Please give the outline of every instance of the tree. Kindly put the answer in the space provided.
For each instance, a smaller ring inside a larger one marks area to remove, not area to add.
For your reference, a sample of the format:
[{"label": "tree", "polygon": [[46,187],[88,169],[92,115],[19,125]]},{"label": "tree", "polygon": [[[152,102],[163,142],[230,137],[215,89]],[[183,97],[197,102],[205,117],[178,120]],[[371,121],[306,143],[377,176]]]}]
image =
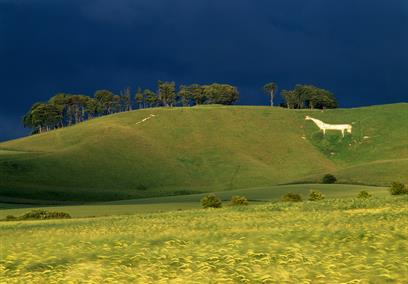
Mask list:
[{"label": "tree", "polygon": [[222,201],[214,194],[211,193],[205,196],[200,200],[203,208],[221,208],[222,206]]},{"label": "tree", "polygon": [[337,104],[336,100],[334,96],[331,92],[324,89],[319,88],[312,85],[296,85],[295,90],[298,98],[298,102],[301,108],[308,107],[312,109],[315,108],[323,109],[324,108],[336,108]]},{"label": "tree", "polygon": [[58,128],[59,127],[64,127],[65,123],[66,113],[68,105],[69,94],[59,93],[49,99],[48,103],[49,103],[55,106],[59,109],[61,117]]},{"label": "tree", "polygon": [[154,107],[158,105],[159,100],[156,94],[152,91],[148,89],[145,89],[143,93],[144,99],[145,102],[148,107]]},{"label": "tree", "polygon": [[322,181],[325,184],[333,184],[337,182],[337,178],[333,175],[331,174],[327,174],[323,176]]},{"label": "tree", "polygon": [[194,100],[195,104],[198,105],[205,103],[205,102],[207,99],[204,93],[204,86],[202,86],[198,84],[192,84],[188,86],[187,87],[188,93],[189,93],[192,100]]},{"label": "tree", "polygon": [[282,90],[281,95],[284,99],[288,108],[296,108],[300,109],[307,108],[317,108],[321,109],[326,108],[337,108],[337,102],[334,96],[331,92],[324,89],[318,88],[312,85],[296,85],[294,90],[286,91],[288,90]]},{"label": "tree", "polygon": [[24,127],[29,128],[36,128],[36,126],[34,124],[32,114],[34,109],[38,107],[38,106],[42,104],[41,102],[34,103],[31,107],[23,117],[22,119],[23,125]]},{"label": "tree", "polygon": [[215,84],[208,85],[204,87],[204,96],[208,99],[208,103],[213,104],[219,104],[230,105],[236,102],[239,98],[239,93],[236,87],[226,84],[221,84],[213,83]]},{"label": "tree", "polygon": [[121,97],[118,95],[113,95],[112,101],[111,112],[112,113],[116,113],[121,111]]},{"label": "tree", "polygon": [[296,95],[294,91],[282,90],[281,93],[281,95],[284,100],[286,104],[287,108],[292,109],[292,108],[296,108],[297,103],[297,99]]},{"label": "tree", "polygon": [[36,132],[42,133],[43,131],[47,131],[56,128],[61,119],[61,115],[59,109],[55,105],[47,103],[35,103],[31,108],[28,113],[24,116],[23,121],[25,127],[35,128]]},{"label": "tree", "polygon": [[99,115],[103,111],[101,107],[101,106],[96,99],[88,97],[87,101],[85,103],[85,110],[88,116],[88,119],[91,119]]},{"label": "tree", "polygon": [[162,103],[166,107],[175,105],[176,100],[176,91],[175,82],[166,82],[158,81],[158,95],[159,99]]},{"label": "tree", "polygon": [[143,108],[144,106],[144,96],[141,88],[139,86],[135,95],[135,100],[137,104],[139,109]]},{"label": "tree", "polygon": [[182,85],[181,85],[179,89],[178,96],[178,97],[181,101],[181,103],[183,107],[191,105],[190,104],[190,100],[192,97],[191,92],[188,86]]},{"label": "tree", "polygon": [[73,123],[77,124],[77,123],[81,122],[86,119],[85,116],[85,108],[86,102],[88,99],[88,97],[83,95],[68,95],[67,98],[67,106],[68,110],[67,113],[68,117],[69,125]]},{"label": "tree", "polygon": [[132,101],[131,94],[129,86],[128,88],[126,88],[120,92],[120,97],[121,111],[131,111],[132,109]]},{"label": "tree", "polygon": [[277,90],[277,84],[273,82],[272,82],[265,84],[263,88],[265,93],[269,95],[270,97],[270,104],[272,108],[274,105],[274,97],[275,93]]},{"label": "tree", "polygon": [[112,112],[112,108],[113,104],[114,94],[108,90],[97,90],[94,96],[95,98],[101,106],[103,110],[103,114],[111,114]]}]

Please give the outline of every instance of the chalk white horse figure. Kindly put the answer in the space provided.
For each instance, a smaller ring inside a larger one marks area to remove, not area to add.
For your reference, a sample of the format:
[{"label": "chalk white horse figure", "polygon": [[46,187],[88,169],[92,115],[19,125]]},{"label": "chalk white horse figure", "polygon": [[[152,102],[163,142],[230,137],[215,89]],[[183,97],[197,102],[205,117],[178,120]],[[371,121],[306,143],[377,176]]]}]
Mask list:
[{"label": "chalk white horse figure", "polygon": [[344,132],[347,131],[348,133],[352,133],[352,125],[348,124],[329,124],[325,123],[320,120],[313,118],[309,116],[307,116],[306,115],[305,120],[311,120],[323,131],[324,136],[327,130],[340,130],[342,133],[343,138],[344,136]]}]

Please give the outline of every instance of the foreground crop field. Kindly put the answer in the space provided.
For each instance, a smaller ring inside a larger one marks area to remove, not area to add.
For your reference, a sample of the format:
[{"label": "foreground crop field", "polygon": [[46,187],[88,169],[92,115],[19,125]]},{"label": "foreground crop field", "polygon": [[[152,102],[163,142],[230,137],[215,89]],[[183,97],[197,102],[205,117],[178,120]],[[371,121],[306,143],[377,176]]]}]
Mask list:
[{"label": "foreground crop field", "polygon": [[0,283],[74,283],[80,281],[86,283],[121,283],[125,282],[144,283],[158,282],[169,283],[237,282],[260,283],[403,283],[408,281],[408,197],[374,197],[369,199],[330,199],[318,202],[286,203],[279,202],[245,207],[228,207],[212,210],[191,210],[162,213],[144,213],[139,215],[65,220],[14,222],[0,222],[1,240],[0,263]]}]

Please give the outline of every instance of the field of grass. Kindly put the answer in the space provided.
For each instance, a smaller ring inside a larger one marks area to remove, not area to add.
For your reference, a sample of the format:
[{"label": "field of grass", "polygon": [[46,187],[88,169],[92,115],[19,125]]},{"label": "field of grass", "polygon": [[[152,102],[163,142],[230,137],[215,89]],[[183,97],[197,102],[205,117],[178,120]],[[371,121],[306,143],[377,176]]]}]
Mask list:
[{"label": "field of grass", "polygon": [[[0,143],[0,196],[7,197],[52,200],[89,201],[105,201],[232,190],[243,188],[265,187],[292,182],[317,182],[325,172],[335,173],[341,183],[356,183],[376,185],[386,185],[395,180],[408,182],[406,171],[408,164],[408,103],[352,109],[321,110],[291,110],[267,107],[221,106],[149,109],[117,114],[96,119],[75,126],[21,139]],[[329,123],[353,123],[353,134],[342,138],[338,132],[331,132],[324,137],[312,122],[303,120],[305,115],[311,115]],[[157,116],[141,124],[135,123],[152,113]]]},{"label": "field of grass", "polygon": [[1,239],[0,256],[0,283],[7,283],[163,283],[336,283],[408,283],[408,197],[383,196],[366,199],[341,198],[315,202],[287,203],[278,202],[244,207],[227,207],[220,209],[175,211],[164,213],[147,213],[124,216],[62,220],[12,222],[0,222]]},{"label": "field of grass", "polygon": [[[19,216],[27,212],[29,208],[45,209],[69,213],[73,217],[88,217],[99,216],[122,215],[130,215],[138,213],[149,213],[193,209],[197,209],[201,208],[200,199],[206,194],[196,194],[192,195],[186,195],[136,199],[106,202],[100,203],[92,203],[73,205],[56,206],[54,205],[43,207],[37,204],[22,204],[0,203],[0,220],[9,215]],[[251,203],[263,203],[272,201],[275,202],[280,200],[283,195],[289,192],[298,193],[306,200],[310,190],[317,190],[323,193],[326,198],[339,198],[356,197],[359,192],[364,190],[376,197],[383,197],[389,194],[387,188],[381,187],[354,185],[330,184],[298,184],[294,185],[288,185],[243,189],[228,191],[218,192],[214,193],[225,202],[228,203],[232,196],[238,195],[247,197]]]}]

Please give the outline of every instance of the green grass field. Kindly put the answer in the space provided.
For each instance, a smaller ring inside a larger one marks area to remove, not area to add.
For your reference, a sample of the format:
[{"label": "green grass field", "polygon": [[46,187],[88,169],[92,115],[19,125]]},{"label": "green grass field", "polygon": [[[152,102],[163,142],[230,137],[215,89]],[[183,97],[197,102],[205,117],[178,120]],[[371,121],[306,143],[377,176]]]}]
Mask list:
[{"label": "green grass field", "polygon": [[[216,106],[185,108],[169,108],[149,109],[118,114],[95,119],[75,126],[21,139],[0,143],[0,197],[71,201],[106,201],[232,190],[243,188],[268,187],[275,185],[296,182],[318,182],[323,174],[330,172],[335,174],[341,183],[377,185],[387,185],[396,179],[407,183],[408,153],[408,103],[351,109],[319,110],[290,110],[270,107]],[[329,123],[353,123],[353,134],[341,139],[340,133],[330,132],[324,138],[312,122],[303,120],[305,115],[311,115]],[[157,116],[142,124],[135,124],[152,113]]]},{"label": "green grass field", "polygon": [[[106,202],[100,203],[85,203],[85,204],[57,206],[53,205],[41,206],[35,199],[31,202],[35,204],[5,203],[0,203],[0,220],[9,215],[19,216],[30,210],[27,208],[38,208],[58,211],[62,211],[68,213],[73,217],[93,217],[117,215],[130,215],[138,213],[149,213],[171,211],[193,209],[197,209],[201,208],[200,199],[206,194],[196,194],[192,195],[186,195],[136,199]],[[297,185],[289,185],[266,187],[243,189],[228,191],[216,192],[217,196],[227,203],[235,195],[246,196],[253,204],[279,201],[284,194],[289,192],[298,193],[306,200],[311,189],[317,190],[323,193],[326,198],[340,198],[355,197],[360,191],[364,190],[376,197],[380,198],[389,194],[387,188],[381,187],[354,185],[330,184],[301,184]],[[25,200],[18,199],[16,200],[21,202]],[[24,201],[29,202],[29,200]]]},{"label": "green grass field", "polygon": [[61,220],[9,222],[0,222],[1,239],[0,260],[0,283],[228,283],[408,283],[408,197],[375,196],[369,199],[333,198],[317,202],[285,203],[281,202],[241,207],[226,207],[221,209],[173,211],[162,213],[137,213],[133,215]]}]

